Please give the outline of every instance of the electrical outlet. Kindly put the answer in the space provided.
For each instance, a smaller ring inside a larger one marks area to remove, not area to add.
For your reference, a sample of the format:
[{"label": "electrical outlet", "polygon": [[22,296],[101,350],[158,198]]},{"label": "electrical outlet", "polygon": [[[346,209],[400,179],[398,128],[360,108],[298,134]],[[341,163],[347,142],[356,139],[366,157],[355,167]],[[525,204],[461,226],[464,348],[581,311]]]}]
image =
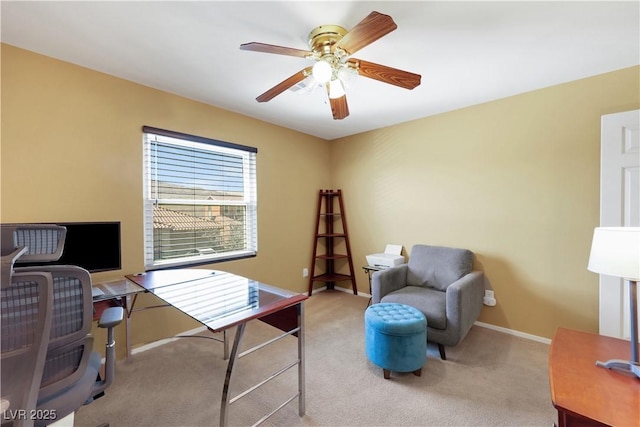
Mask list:
[{"label": "electrical outlet", "polygon": [[485,295],[483,299],[483,301],[484,305],[489,306],[495,306],[497,302],[496,301],[493,290],[485,290]]},{"label": "electrical outlet", "polygon": [[307,268],[303,268],[303,270],[302,274],[303,278],[307,278],[309,276],[309,272]]}]

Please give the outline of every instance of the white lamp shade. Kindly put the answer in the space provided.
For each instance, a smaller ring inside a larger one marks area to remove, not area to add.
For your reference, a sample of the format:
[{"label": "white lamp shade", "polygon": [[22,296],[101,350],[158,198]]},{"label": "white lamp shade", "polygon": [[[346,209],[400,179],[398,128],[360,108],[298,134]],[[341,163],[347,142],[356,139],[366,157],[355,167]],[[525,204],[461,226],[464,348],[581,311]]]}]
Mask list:
[{"label": "white lamp shade", "polygon": [[640,227],[599,227],[594,229],[593,241],[588,266],[588,270],[596,273],[624,278],[628,280],[640,281]]},{"label": "white lamp shade", "polygon": [[330,79],[333,71],[331,65],[327,62],[320,60],[313,65],[312,70],[312,75],[319,83],[323,84],[327,83]]}]

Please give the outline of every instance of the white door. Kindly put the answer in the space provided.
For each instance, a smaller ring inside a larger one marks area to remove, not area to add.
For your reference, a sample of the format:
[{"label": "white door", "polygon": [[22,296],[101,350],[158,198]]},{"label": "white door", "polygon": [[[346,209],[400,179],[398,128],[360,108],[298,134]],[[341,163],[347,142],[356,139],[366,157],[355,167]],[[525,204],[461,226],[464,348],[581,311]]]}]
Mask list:
[{"label": "white door", "polygon": [[[600,226],[640,226],[640,109],[626,112],[601,116],[601,175]],[[600,334],[628,339],[630,335],[630,323],[628,285],[621,279],[600,275],[600,295],[599,326]]]}]

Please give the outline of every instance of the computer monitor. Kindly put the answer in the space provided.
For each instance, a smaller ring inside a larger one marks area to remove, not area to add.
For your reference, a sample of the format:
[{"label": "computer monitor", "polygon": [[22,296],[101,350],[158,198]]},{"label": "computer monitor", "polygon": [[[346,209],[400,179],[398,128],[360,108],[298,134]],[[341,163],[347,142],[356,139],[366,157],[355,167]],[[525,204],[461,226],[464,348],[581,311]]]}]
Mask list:
[{"label": "computer monitor", "polygon": [[91,272],[121,270],[121,224],[117,221],[111,222],[57,222],[53,224],[64,226],[67,230],[65,243],[62,255],[58,261],[33,263],[19,263],[18,266],[35,265],[75,265],[86,269]]}]

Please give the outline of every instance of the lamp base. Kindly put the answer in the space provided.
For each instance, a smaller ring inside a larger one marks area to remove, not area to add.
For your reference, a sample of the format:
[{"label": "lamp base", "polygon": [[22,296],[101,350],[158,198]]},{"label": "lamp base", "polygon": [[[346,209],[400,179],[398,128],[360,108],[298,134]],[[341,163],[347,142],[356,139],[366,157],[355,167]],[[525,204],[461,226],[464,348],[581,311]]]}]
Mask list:
[{"label": "lamp base", "polygon": [[595,366],[597,366],[613,370],[616,370],[625,372],[630,373],[640,379],[640,365],[633,362],[619,359],[612,359],[605,362],[597,361]]}]

